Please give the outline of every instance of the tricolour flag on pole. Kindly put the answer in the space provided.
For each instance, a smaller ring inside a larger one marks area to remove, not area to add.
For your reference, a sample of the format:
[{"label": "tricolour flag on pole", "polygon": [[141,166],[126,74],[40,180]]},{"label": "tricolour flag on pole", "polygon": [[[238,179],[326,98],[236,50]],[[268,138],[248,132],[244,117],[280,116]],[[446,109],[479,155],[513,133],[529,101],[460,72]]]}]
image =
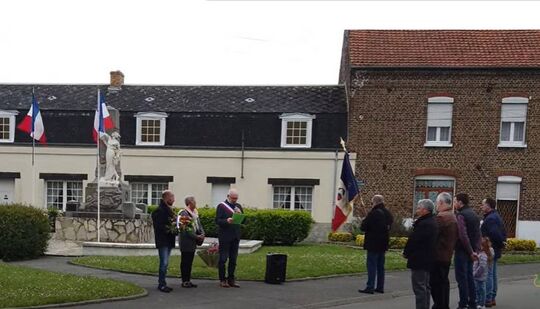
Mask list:
[{"label": "tricolour flag on pole", "polygon": [[97,108],[95,113],[94,122],[93,138],[94,142],[98,142],[98,133],[100,138],[104,134],[106,130],[114,128],[114,124],[106,106],[104,96],[98,92],[99,99],[98,101]]},{"label": "tricolour flag on pole", "polygon": [[352,202],[359,193],[358,184],[356,180],[349,160],[349,156],[347,152],[345,152],[342,168],[340,180],[337,191],[334,214],[332,221],[332,231],[335,232],[347,219],[353,208],[353,204]]},{"label": "tricolour flag on pole", "polygon": [[38,141],[43,144],[46,144],[46,139],[44,125],[42,117],[40,111],[38,102],[32,93],[32,104],[29,111],[21,123],[16,127],[20,130],[29,133],[32,138]]}]

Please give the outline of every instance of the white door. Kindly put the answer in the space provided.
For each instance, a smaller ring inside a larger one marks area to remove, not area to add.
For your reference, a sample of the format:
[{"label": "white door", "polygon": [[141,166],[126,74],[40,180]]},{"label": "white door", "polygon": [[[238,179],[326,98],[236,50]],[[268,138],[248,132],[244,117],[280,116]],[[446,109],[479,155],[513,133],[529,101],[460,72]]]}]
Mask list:
[{"label": "white door", "polygon": [[0,204],[8,204],[13,203],[14,195],[14,180],[12,179],[0,179]]},{"label": "white door", "polygon": [[216,207],[217,205],[225,200],[227,195],[230,188],[230,184],[214,184],[216,183],[212,184],[212,205],[208,205],[211,207]]}]

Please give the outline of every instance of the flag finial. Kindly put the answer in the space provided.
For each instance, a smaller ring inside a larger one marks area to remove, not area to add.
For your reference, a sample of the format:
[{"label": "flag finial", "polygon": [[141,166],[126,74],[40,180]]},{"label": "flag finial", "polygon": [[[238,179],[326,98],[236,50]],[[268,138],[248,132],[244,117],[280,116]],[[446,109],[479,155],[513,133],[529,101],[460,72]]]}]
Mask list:
[{"label": "flag finial", "polygon": [[346,145],[345,147],[345,142],[340,136],[340,143],[344,151],[347,152]]}]

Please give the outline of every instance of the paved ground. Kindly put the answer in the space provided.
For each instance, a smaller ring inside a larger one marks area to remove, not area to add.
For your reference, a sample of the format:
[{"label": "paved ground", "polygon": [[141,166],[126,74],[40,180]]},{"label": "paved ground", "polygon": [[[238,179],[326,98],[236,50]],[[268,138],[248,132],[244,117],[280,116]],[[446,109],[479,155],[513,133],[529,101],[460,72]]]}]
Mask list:
[{"label": "paved ground", "polygon": [[[16,264],[56,271],[124,280],[132,282],[147,289],[150,295],[135,300],[80,306],[82,308],[143,308],[153,307],[162,309],[167,308],[255,308],[259,309],[270,308],[338,308],[342,309],[355,308],[415,308],[410,285],[409,271],[386,273],[386,294],[366,295],[357,292],[357,288],[363,288],[366,280],[365,275],[340,277],[333,278],[290,282],[280,285],[270,285],[260,282],[240,281],[241,289],[229,289],[219,288],[217,281],[207,280],[192,280],[200,285],[195,289],[184,289],[179,287],[180,279],[172,278],[167,281],[175,290],[169,294],[160,293],[156,288],[157,277],[118,273],[87,268],[67,264],[69,258],[61,257],[46,257],[41,259],[21,262],[16,262]],[[497,308],[536,308],[540,302],[540,288],[534,287],[532,279],[534,274],[540,273],[540,264],[521,264],[523,265],[500,266],[501,290]],[[455,309],[456,290],[452,289],[454,304]]]}]

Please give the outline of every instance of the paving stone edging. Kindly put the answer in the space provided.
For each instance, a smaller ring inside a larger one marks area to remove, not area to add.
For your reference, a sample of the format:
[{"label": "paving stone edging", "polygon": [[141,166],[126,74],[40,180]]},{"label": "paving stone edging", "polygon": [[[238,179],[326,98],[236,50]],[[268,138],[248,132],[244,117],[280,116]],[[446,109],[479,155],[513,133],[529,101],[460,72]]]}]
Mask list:
[{"label": "paving stone edging", "polygon": [[143,292],[139,294],[119,297],[107,298],[88,300],[76,302],[69,302],[54,304],[41,305],[25,307],[15,307],[11,308],[11,307],[5,309],[35,308],[48,308],[67,307],[80,305],[95,304],[105,303],[117,301],[131,300],[140,298],[148,296],[148,291],[142,287]]}]

